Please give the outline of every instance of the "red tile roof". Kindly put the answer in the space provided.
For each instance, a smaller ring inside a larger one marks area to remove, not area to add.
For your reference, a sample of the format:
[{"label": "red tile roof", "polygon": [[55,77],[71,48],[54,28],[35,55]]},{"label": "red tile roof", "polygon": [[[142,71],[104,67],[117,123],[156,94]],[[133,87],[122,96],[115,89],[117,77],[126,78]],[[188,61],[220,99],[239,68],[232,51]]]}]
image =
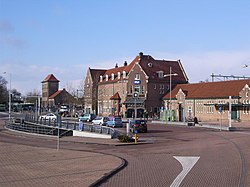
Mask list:
[{"label": "red tile roof", "polygon": [[60,82],[53,74],[49,74],[42,82],[42,83],[45,82]]},{"label": "red tile roof", "polygon": [[117,92],[109,99],[112,100],[121,100],[121,99],[118,92]]},{"label": "red tile roof", "polygon": [[[158,75],[157,72],[159,71],[163,71],[163,74],[170,74],[170,66],[172,68],[172,72],[171,73],[177,73],[178,75],[173,78],[174,81],[183,82],[183,83],[187,83],[188,81],[187,77],[179,60],[177,61],[156,60],[154,58],[149,55],[143,55],[142,53],[138,56],[136,56],[132,62],[126,66],[119,67],[106,70],[103,74],[102,73],[103,79],[102,83],[117,82],[118,80],[117,74],[120,72],[122,77],[122,72],[124,71],[128,74],[133,67],[136,62],[138,62],[145,72],[149,77],[149,79],[158,79]],[[114,80],[112,80],[112,76],[111,78],[112,73],[115,75]],[[164,78],[164,81],[168,81],[169,77],[165,77],[167,78]],[[106,75],[108,75],[108,81],[106,81]],[[153,66],[149,66],[150,63]]]},{"label": "red tile roof", "polygon": [[49,99],[52,99],[59,95],[63,90],[59,90],[50,96],[49,95]]},{"label": "red tile roof", "polygon": [[[171,95],[171,99],[175,99],[177,94],[180,89],[186,94],[186,98],[189,99],[195,99],[216,98],[223,98],[231,96],[234,97],[239,97],[239,92],[243,89],[246,84],[250,85],[250,79],[245,79],[243,80],[234,80],[230,81],[212,82],[201,83],[189,84],[179,84],[172,90]],[[170,98],[170,94],[168,93],[162,98],[164,99],[168,99]]]}]

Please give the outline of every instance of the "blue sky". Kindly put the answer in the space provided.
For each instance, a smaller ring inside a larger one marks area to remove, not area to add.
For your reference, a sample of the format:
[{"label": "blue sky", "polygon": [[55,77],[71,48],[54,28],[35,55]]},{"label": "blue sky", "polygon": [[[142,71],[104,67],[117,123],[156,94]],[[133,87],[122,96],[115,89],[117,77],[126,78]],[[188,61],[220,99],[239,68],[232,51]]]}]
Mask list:
[{"label": "blue sky", "polygon": [[207,80],[210,80],[211,73],[229,75],[241,75],[250,76],[250,68],[241,68],[245,64],[250,64],[250,0],[244,0],[154,0],[127,0],[121,1],[113,0],[23,0],[0,0],[0,62],[1,72],[11,73],[12,86],[24,94],[34,90],[41,90],[41,82],[48,74],[53,73],[60,81],[60,88],[78,89],[88,67],[95,68],[113,68],[117,62],[121,66],[125,60],[129,62],[140,52],[151,55],[156,59],[166,59],[175,60],[180,59],[191,83]]}]

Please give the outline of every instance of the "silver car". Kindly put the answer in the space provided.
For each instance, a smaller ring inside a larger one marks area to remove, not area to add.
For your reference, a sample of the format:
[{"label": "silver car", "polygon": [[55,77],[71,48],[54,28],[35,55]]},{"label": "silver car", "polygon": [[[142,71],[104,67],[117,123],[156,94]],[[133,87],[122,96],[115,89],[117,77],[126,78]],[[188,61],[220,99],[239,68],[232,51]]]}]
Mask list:
[{"label": "silver car", "polygon": [[92,119],[92,124],[95,125],[97,125],[106,126],[109,119],[108,117],[99,117],[95,118],[93,121]]}]

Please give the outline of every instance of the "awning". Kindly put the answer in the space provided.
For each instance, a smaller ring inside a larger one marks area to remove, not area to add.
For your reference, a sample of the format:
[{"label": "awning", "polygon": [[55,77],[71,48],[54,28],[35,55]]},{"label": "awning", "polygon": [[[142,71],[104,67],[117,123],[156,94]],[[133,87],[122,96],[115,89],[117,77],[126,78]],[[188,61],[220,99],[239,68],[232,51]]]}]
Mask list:
[{"label": "awning", "polygon": [[138,104],[142,104],[146,101],[145,100],[144,98],[131,98],[127,99],[124,103],[125,104],[134,104],[136,102]]},{"label": "awning", "polygon": [[[243,106],[248,106],[245,104],[240,103],[236,104],[233,104],[232,102],[231,106],[240,106],[238,107]],[[229,103],[224,103],[226,104],[213,104],[217,107],[224,106],[229,106]],[[249,106],[250,106],[250,105],[249,104]]]}]

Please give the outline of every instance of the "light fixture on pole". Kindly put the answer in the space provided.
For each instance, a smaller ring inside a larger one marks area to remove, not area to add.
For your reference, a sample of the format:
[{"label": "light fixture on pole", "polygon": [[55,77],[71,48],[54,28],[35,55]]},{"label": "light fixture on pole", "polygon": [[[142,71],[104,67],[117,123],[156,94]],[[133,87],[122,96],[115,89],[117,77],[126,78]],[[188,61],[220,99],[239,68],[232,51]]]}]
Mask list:
[{"label": "light fixture on pole", "polygon": [[171,103],[172,105],[171,101],[172,95],[171,96],[172,86],[172,76],[176,76],[179,74],[175,73],[172,74],[172,69],[170,65],[170,74],[163,75],[165,76],[163,77],[168,77],[169,75],[170,79],[169,87],[170,93],[170,97],[169,106],[170,114],[171,116],[171,109],[172,111]]}]

